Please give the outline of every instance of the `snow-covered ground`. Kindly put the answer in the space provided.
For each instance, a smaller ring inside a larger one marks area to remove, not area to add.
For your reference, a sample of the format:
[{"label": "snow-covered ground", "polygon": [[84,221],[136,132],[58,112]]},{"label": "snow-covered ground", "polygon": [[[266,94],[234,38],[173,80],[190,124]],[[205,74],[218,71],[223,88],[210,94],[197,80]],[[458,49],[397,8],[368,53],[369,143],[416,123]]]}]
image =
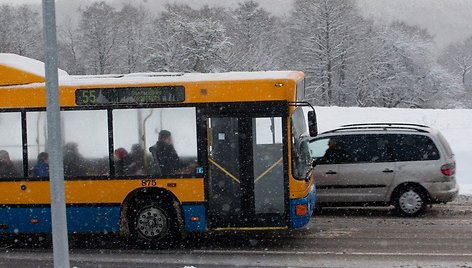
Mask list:
[{"label": "snow-covered ground", "polygon": [[447,110],[413,109],[400,109],[343,107],[316,107],[319,127],[320,132],[332,129],[344,124],[354,123],[377,122],[403,122],[424,124],[439,129],[449,142],[455,154],[457,165],[457,180],[460,186],[460,194],[472,195],[472,110],[463,109]]}]

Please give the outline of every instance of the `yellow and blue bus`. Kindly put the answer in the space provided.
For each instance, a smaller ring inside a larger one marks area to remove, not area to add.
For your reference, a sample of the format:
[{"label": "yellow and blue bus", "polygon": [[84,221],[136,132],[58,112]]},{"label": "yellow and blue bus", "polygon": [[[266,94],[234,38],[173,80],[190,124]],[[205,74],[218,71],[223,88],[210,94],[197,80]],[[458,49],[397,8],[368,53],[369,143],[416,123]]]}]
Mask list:
[{"label": "yellow and blue bus", "polygon": [[[264,230],[301,228],[309,222],[315,200],[315,189],[311,170],[312,162],[306,146],[309,135],[316,135],[316,118],[314,111],[310,112],[308,127],[302,107],[307,103],[298,103],[296,98],[304,92],[304,75],[300,72],[251,72],[208,74],[186,73],[143,73],[116,75],[74,76],[59,70],[61,117],[68,230],[72,233],[119,233],[136,241],[158,244],[164,244],[186,233],[222,230]],[[39,61],[11,54],[0,54],[0,233],[51,233],[46,120],[46,98],[44,65]]]}]

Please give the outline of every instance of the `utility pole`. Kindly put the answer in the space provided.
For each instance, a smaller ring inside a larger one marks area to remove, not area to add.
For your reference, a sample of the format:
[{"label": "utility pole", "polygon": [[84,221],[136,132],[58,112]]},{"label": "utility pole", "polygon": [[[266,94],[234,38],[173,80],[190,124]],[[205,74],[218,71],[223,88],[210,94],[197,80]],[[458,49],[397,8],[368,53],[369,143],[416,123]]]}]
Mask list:
[{"label": "utility pole", "polygon": [[53,242],[54,268],[70,268],[66,212],[64,186],[64,176],[63,157],[60,112],[58,78],[57,53],[57,43],[55,13],[55,0],[42,0],[44,49],[47,106],[48,151],[49,155],[50,175],[50,184],[51,218]]}]

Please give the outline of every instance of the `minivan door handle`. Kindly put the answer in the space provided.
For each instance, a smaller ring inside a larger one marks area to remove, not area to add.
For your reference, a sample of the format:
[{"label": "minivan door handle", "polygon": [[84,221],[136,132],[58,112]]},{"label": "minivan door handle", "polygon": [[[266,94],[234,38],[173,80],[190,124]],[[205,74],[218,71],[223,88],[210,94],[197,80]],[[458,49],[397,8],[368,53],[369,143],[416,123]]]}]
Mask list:
[{"label": "minivan door handle", "polygon": [[386,169],[381,172],[386,173],[392,173],[395,171],[390,169],[386,168],[388,169]]},{"label": "minivan door handle", "polygon": [[333,175],[337,174],[337,172],[330,170],[325,173],[329,175]]}]

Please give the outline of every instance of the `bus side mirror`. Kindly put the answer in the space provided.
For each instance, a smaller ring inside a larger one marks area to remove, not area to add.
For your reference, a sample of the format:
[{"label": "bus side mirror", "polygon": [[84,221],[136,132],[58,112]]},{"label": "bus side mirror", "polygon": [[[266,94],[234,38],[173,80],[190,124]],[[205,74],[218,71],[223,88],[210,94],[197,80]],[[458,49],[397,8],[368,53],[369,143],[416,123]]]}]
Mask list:
[{"label": "bus side mirror", "polygon": [[315,111],[309,111],[308,114],[308,123],[309,133],[311,137],[315,137],[318,135],[317,120]]}]

